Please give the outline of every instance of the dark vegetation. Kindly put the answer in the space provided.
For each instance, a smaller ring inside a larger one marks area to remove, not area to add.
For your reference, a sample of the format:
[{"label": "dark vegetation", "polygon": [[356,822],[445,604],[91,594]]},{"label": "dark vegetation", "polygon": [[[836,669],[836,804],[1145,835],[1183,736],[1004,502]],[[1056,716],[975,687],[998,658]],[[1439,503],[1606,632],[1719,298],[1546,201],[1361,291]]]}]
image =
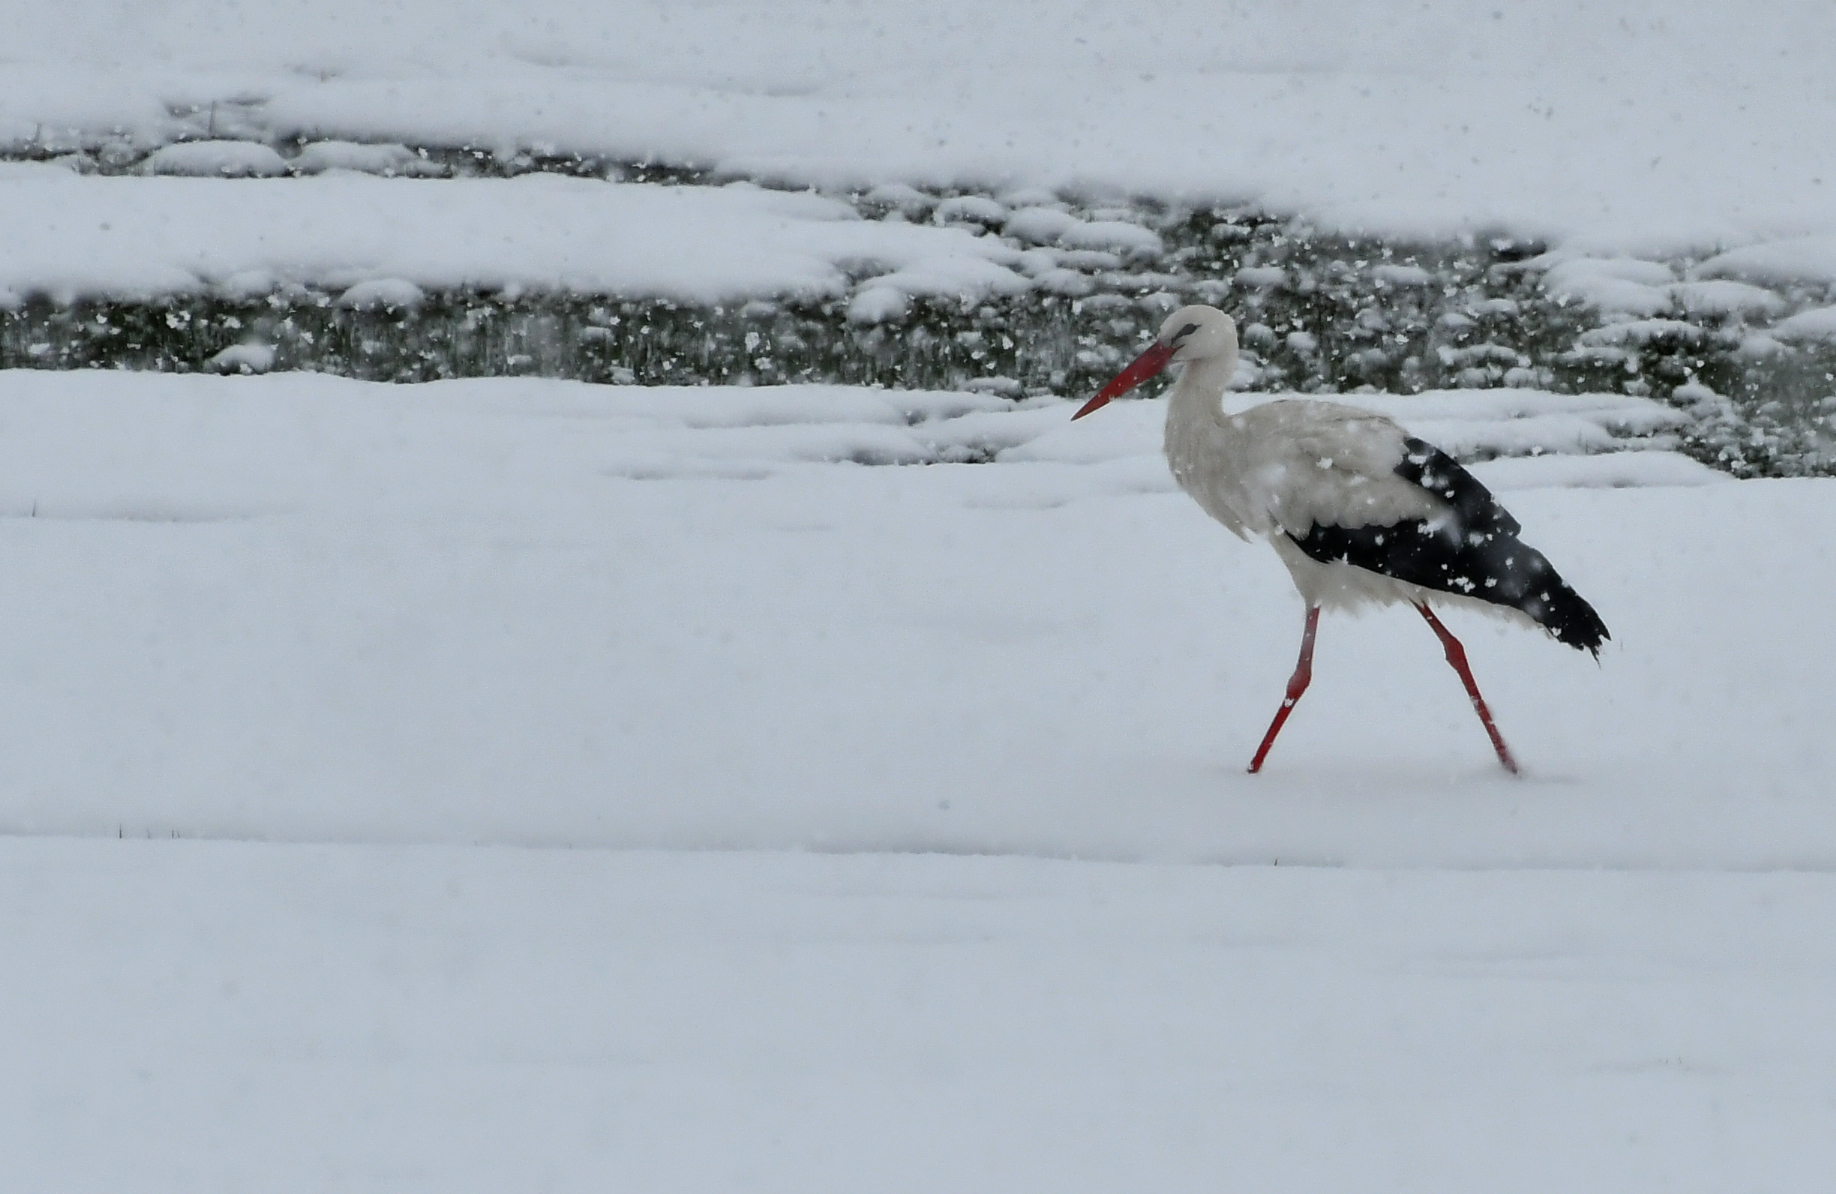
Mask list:
[{"label": "dark vegetation", "polygon": [[[1511,386],[1643,394],[1680,405],[1695,416],[1684,450],[1738,476],[1836,473],[1836,350],[1812,347],[1754,356],[1741,351],[1749,332],[1735,317],[1679,319],[1624,337],[1600,336],[1600,313],[1550,296],[1535,261],[1545,246],[1495,236],[1432,244],[1358,239],[1240,207],[1177,207],[1143,200],[1103,203],[1065,196],[1078,215],[1139,223],[1160,235],[1164,252],[1069,254],[1053,287],[979,303],[916,299],[902,318],[872,325],[849,322],[846,298],[789,295],[707,308],[651,296],[467,290],[430,294],[402,305],[347,306],[337,293],[297,287],[251,298],[185,293],[147,302],[71,301],[36,294],[0,314],[0,367],[190,370],[245,367],[216,354],[240,343],[270,347],[275,369],[313,369],[372,380],[419,381],[455,377],[529,375],[639,384],[712,384],[820,381],[916,388],[985,387],[1001,393],[1086,394],[1140,349],[1168,311],[1187,302],[1215,302],[1237,315],[1257,389],[1330,392]],[[694,167],[521,152],[504,159],[478,148],[419,151],[416,172],[438,177],[550,171],[669,184],[721,181]],[[78,164],[107,172],[134,169],[136,158],[97,151]],[[930,219],[942,195],[907,197],[895,218]],[[864,217],[885,218],[896,203],[852,195]]]}]

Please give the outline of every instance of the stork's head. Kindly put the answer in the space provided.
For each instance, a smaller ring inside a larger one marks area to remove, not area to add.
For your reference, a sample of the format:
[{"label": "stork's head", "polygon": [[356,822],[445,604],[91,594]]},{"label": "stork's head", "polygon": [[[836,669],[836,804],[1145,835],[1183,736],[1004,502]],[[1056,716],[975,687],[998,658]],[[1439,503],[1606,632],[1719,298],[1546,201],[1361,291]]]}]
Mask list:
[{"label": "stork's head", "polygon": [[1227,358],[1234,364],[1238,348],[1235,323],[1223,312],[1210,306],[1192,305],[1176,310],[1163,323],[1155,342],[1072,416],[1074,420],[1094,411],[1175,363],[1186,364]]}]

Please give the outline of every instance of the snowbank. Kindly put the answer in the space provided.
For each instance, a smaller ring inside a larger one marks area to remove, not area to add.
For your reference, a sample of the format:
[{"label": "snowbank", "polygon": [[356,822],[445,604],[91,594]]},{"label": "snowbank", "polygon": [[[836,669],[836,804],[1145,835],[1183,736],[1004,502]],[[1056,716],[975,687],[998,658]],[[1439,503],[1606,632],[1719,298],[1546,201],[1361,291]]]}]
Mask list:
[{"label": "snowbank", "polygon": [[857,272],[902,295],[948,294],[953,298],[1026,289],[1027,280],[1007,268],[1019,255],[997,239],[950,228],[860,220],[849,205],[810,194],[769,191],[753,187],[664,187],[536,175],[510,180],[467,179],[423,182],[340,173],[286,180],[86,177],[55,167],[17,168],[0,178],[0,219],[30,231],[0,256],[0,291],[142,298],[207,289],[241,298],[290,284],[341,289],[371,283],[351,303],[403,298],[402,283],[432,290],[511,287],[673,298],[704,304],[754,296],[843,294]]},{"label": "snowbank", "polygon": [[1696,276],[1709,279],[1728,278],[1773,285],[1799,285],[1828,286],[1836,283],[1836,236],[1813,236],[1780,240],[1731,250],[1706,259],[1693,271]]},{"label": "snowbank", "polygon": [[168,145],[151,154],[142,167],[148,174],[225,178],[274,177],[287,173],[287,166],[280,154],[268,146],[244,141],[204,141]]},{"label": "snowbank", "polygon": [[1213,5],[1137,0],[1070,12],[1044,0],[878,2],[841,9],[809,0],[764,11],[742,0],[698,4],[692,22],[668,7],[548,0],[507,8],[474,0],[434,7],[191,0],[130,13],[112,0],[79,0],[18,13],[0,81],[0,138],[51,149],[114,133],[150,146],[180,137],[329,138],[481,147],[496,154],[554,150],[684,162],[831,186],[955,182],[1252,200],[1347,228],[1432,237],[1502,228],[1638,253],[1726,247],[1777,236],[1835,233],[1836,146],[1808,132],[1836,124],[1820,49],[1836,41],[1836,9],[1782,0],[1758,6],[1524,3],[1486,8],[1443,0],[1402,9],[1326,0],[1219,12]]},{"label": "snowbank", "polygon": [[1771,334],[1781,340],[1836,340],[1836,307],[1823,307],[1803,311],[1782,321],[1771,330]]}]

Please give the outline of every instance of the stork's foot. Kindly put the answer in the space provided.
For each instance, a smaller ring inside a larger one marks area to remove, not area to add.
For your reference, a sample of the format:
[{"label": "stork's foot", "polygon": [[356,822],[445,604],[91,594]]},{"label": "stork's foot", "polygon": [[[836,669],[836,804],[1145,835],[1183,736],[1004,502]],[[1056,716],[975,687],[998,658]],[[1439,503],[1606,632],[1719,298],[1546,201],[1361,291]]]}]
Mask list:
[{"label": "stork's foot", "polygon": [[1437,618],[1427,604],[1420,604],[1416,607],[1440,639],[1444,647],[1447,660],[1460,676],[1477,714],[1491,741],[1501,765],[1512,775],[1520,774],[1520,770],[1494,722],[1493,718],[1470,670],[1462,644]]},{"label": "stork's foot", "polygon": [[1311,680],[1311,665],[1320,610],[1319,606],[1311,606],[1307,612],[1299,661],[1287,687],[1284,699],[1265,735],[1248,768],[1249,773],[1254,774],[1259,772],[1279,732]]}]

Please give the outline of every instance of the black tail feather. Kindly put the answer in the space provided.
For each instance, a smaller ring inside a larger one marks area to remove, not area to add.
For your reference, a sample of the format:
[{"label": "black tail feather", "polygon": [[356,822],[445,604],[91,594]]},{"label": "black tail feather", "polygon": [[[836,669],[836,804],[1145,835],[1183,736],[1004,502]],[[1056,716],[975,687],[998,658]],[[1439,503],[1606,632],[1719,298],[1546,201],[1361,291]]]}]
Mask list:
[{"label": "black tail feather", "polygon": [[1449,516],[1351,528],[1314,525],[1305,536],[1289,536],[1306,555],[1322,562],[1342,562],[1432,590],[1456,594],[1520,610],[1551,633],[1559,641],[1596,655],[1610,634],[1596,611],[1560,577],[1546,557],[1517,538],[1519,525],[1482,484],[1449,456],[1418,439],[1406,440],[1407,455],[1396,473],[1445,500],[1452,509]]},{"label": "black tail feather", "polygon": [[1511,575],[1508,581],[1497,586],[1499,598],[1486,598],[1519,609],[1545,628],[1559,641],[1579,649],[1585,649],[1597,658],[1602,644],[1611,634],[1593,607],[1559,576],[1541,553],[1513,538],[1501,548],[1508,561],[1513,557],[1527,558],[1529,565]]}]

